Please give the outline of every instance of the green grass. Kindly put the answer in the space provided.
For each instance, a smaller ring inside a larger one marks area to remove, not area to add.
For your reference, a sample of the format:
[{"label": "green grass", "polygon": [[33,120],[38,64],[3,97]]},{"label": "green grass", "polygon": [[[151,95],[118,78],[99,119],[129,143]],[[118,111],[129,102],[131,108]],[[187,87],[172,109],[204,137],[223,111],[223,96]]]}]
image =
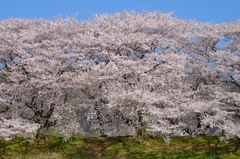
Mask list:
[{"label": "green grass", "polygon": [[130,159],[154,159],[167,158],[182,159],[186,158],[193,159],[219,159],[223,158],[230,159],[240,159],[240,140],[236,138],[230,140],[228,144],[223,143],[219,141],[219,137],[201,137],[197,138],[185,137],[180,137],[172,138],[172,141],[168,143],[164,142],[161,137],[146,137],[142,138],[134,137],[101,137],[93,138],[89,137],[77,138],[71,138],[66,141],[60,137],[49,137],[44,140],[35,140],[30,142],[22,139],[15,139],[11,141],[0,141],[0,159],[79,159],[83,158],[90,159]]}]

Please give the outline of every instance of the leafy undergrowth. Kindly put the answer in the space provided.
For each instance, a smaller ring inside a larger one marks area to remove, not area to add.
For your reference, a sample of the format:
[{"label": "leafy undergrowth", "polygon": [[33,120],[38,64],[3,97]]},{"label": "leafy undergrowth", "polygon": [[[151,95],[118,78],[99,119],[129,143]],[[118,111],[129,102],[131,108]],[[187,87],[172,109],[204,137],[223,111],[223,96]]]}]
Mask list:
[{"label": "leafy undergrowth", "polygon": [[83,158],[90,159],[139,159],[179,158],[179,159],[188,158],[196,158],[217,159],[221,158],[234,159],[240,159],[240,140],[236,138],[230,140],[228,144],[219,141],[219,137],[201,137],[197,138],[185,137],[180,137],[172,138],[171,142],[168,143],[164,141],[162,137],[146,137],[142,138],[134,137],[99,137],[95,138],[91,137],[73,138],[68,139],[67,141],[60,137],[49,137],[43,140],[28,141],[21,139],[16,139],[9,141],[0,141],[0,159],[79,159]]}]

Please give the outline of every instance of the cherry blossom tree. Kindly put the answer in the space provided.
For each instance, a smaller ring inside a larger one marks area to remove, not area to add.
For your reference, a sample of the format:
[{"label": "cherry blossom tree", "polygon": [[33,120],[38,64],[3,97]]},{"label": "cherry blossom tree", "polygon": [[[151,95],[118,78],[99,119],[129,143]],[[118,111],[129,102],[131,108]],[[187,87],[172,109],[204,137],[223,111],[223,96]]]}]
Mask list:
[{"label": "cherry blossom tree", "polygon": [[153,135],[176,136],[222,135],[228,137],[239,136],[240,132],[240,93],[240,21],[234,23],[212,24],[174,18],[171,13],[165,14],[158,12],[143,11],[139,13],[125,11],[112,15],[106,14],[94,16],[94,21],[79,21],[73,18],[57,18],[52,21],[37,19],[30,20],[22,19],[9,19],[0,21],[0,63],[4,66],[0,70],[0,133],[0,137],[8,139],[18,136],[25,136],[20,133],[12,133],[18,130],[22,132],[31,132],[31,137],[45,134],[50,127],[55,127],[62,135],[67,137],[72,135],[95,136],[143,135],[144,131]]}]

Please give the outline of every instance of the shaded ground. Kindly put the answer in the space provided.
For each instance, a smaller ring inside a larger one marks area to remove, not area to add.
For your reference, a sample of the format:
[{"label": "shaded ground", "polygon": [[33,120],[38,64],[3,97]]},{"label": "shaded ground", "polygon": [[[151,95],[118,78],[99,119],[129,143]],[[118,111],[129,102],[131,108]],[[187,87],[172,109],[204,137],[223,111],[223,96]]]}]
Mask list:
[{"label": "shaded ground", "polygon": [[202,137],[198,138],[184,137],[180,137],[172,138],[172,141],[168,143],[164,142],[162,137],[147,137],[143,138],[131,137],[118,137],[110,138],[112,137],[84,138],[72,138],[66,141],[60,137],[51,137],[44,140],[35,140],[31,142],[21,139],[17,139],[5,142],[0,141],[0,159],[79,159],[83,158],[90,159],[117,159],[115,158],[124,159],[148,159],[171,158],[177,158],[181,159],[186,158],[195,158],[218,159],[222,158],[231,159],[240,159],[240,140],[236,138],[229,140],[231,141],[227,144],[220,142],[219,137]]}]

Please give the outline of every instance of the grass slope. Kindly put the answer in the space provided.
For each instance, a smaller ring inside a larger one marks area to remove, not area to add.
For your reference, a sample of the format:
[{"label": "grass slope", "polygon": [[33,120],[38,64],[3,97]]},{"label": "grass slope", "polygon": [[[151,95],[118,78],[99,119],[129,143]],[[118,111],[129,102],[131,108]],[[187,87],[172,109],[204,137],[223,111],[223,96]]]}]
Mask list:
[{"label": "grass slope", "polygon": [[81,138],[71,138],[66,141],[60,137],[50,137],[43,140],[35,140],[30,142],[22,139],[17,139],[10,141],[0,141],[0,159],[79,159],[119,159],[149,159],[172,158],[178,159],[191,158],[191,159],[195,158],[218,159],[222,158],[231,159],[240,159],[240,140],[236,138],[229,140],[231,141],[227,144],[220,142],[219,137],[201,137],[197,138],[185,137],[180,137],[172,138],[172,141],[168,143],[164,142],[162,137],[145,137],[141,138],[133,137],[101,137],[93,138],[89,137]]}]

